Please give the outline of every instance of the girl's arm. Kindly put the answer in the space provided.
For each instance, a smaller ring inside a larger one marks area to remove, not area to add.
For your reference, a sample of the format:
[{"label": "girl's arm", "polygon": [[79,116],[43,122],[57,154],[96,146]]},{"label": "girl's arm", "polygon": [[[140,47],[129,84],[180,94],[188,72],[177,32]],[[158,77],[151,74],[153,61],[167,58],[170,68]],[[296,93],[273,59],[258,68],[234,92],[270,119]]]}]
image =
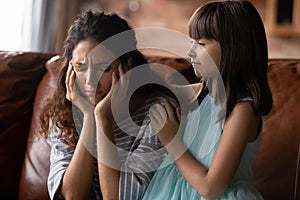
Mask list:
[{"label": "girl's arm", "polygon": [[[172,131],[172,127],[178,127],[178,123],[173,112],[168,102],[165,101],[166,108],[168,116],[166,125],[159,134],[159,137],[161,141],[166,147],[171,156],[175,159],[175,163],[183,176],[205,199],[214,199],[222,194],[228,186],[233,178],[238,168],[246,146],[248,142],[256,139],[259,121],[259,117],[254,114],[253,108],[251,102],[247,101],[237,103],[231,114],[226,120],[220,142],[209,169],[206,168],[200,163],[187,151],[178,158],[178,155],[176,150],[185,148],[179,139],[174,138],[176,131]],[[172,144],[174,145],[166,145],[173,139]]]}]

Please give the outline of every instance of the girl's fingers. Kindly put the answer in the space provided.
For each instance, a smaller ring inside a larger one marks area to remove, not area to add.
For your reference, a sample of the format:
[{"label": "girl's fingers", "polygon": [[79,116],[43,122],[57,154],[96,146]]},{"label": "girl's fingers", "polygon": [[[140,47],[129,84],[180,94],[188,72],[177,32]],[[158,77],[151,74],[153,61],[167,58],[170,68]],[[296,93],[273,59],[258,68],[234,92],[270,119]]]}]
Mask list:
[{"label": "girl's fingers", "polygon": [[155,109],[154,109],[156,112],[157,117],[162,127],[164,125],[167,119],[168,115],[166,109],[160,104],[155,104]]},{"label": "girl's fingers", "polygon": [[150,112],[150,119],[152,124],[156,131],[157,132],[159,132],[163,127],[166,121],[167,115],[165,110],[160,104],[156,104],[152,106],[151,105]]},{"label": "girl's fingers", "polygon": [[163,120],[163,116],[166,116],[166,112],[165,114],[162,113],[166,111],[163,111],[163,107],[159,104],[154,104],[152,107],[151,105],[150,112],[153,117],[154,118],[158,121],[162,121]]},{"label": "girl's fingers", "polygon": [[169,117],[171,117],[173,120],[175,116],[174,115],[174,110],[170,103],[165,99],[163,99],[163,103],[167,113]]},{"label": "girl's fingers", "polygon": [[154,128],[158,127],[158,121],[156,117],[157,116],[151,113],[150,115],[150,119],[151,123]]}]

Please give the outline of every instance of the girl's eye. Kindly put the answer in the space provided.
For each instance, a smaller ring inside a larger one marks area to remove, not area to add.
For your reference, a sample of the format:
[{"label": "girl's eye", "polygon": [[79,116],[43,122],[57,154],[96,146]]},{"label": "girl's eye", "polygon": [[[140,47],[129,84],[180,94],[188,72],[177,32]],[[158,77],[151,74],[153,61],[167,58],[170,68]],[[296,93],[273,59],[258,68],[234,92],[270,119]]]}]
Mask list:
[{"label": "girl's eye", "polygon": [[200,41],[198,41],[198,44],[202,46],[203,46],[205,45],[206,44]]}]

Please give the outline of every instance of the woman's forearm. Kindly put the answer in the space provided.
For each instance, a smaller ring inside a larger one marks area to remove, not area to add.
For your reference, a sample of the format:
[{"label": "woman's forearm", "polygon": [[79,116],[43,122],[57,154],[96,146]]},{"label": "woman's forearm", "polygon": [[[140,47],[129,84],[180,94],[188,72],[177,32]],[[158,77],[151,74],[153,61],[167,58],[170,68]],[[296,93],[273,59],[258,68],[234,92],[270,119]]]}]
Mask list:
[{"label": "woman's forearm", "polygon": [[64,175],[61,188],[61,194],[67,199],[87,199],[90,194],[92,182],[93,168],[93,153],[95,141],[95,122],[93,114],[84,115],[82,131],[71,161]]},{"label": "woman's forearm", "polygon": [[97,135],[97,139],[98,161],[98,169],[100,180],[100,184],[102,195],[104,199],[119,199],[119,188],[120,170],[119,172],[120,165],[118,153],[115,144],[114,135],[112,126],[111,122],[99,119],[98,121],[96,118]]}]

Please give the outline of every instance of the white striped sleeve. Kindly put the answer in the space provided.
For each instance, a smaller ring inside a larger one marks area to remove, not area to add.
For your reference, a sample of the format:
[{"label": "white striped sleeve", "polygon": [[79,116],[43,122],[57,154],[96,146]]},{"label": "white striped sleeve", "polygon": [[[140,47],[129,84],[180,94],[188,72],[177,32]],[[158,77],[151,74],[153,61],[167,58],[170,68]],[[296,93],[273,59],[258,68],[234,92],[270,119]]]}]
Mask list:
[{"label": "white striped sleeve", "polygon": [[61,138],[57,138],[58,130],[57,128],[50,129],[49,136],[47,140],[47,141],[51,148],[50,157],[50,170],[49,172],[47,186],[48,184],[48,191],[51,199],[57,199],[59,195],[59,191],[61,184],[63,176],[65,172],[71,161],[75,148],[75,147],[68,146]]},{"label": "white striped sleeve", "polygon": [[128,155],[127,159],[122,167],[120,181],[120,187],[119,196],[121,200],[134,200],[141,199],[147,187],[155,172],[161,164],[163,157],[166,151],[161,144],[153,128],[150,123],[149,117],[147,116],[143,123],[141,127],[136,141],[134,142],[133,147],[135,147]]}]

